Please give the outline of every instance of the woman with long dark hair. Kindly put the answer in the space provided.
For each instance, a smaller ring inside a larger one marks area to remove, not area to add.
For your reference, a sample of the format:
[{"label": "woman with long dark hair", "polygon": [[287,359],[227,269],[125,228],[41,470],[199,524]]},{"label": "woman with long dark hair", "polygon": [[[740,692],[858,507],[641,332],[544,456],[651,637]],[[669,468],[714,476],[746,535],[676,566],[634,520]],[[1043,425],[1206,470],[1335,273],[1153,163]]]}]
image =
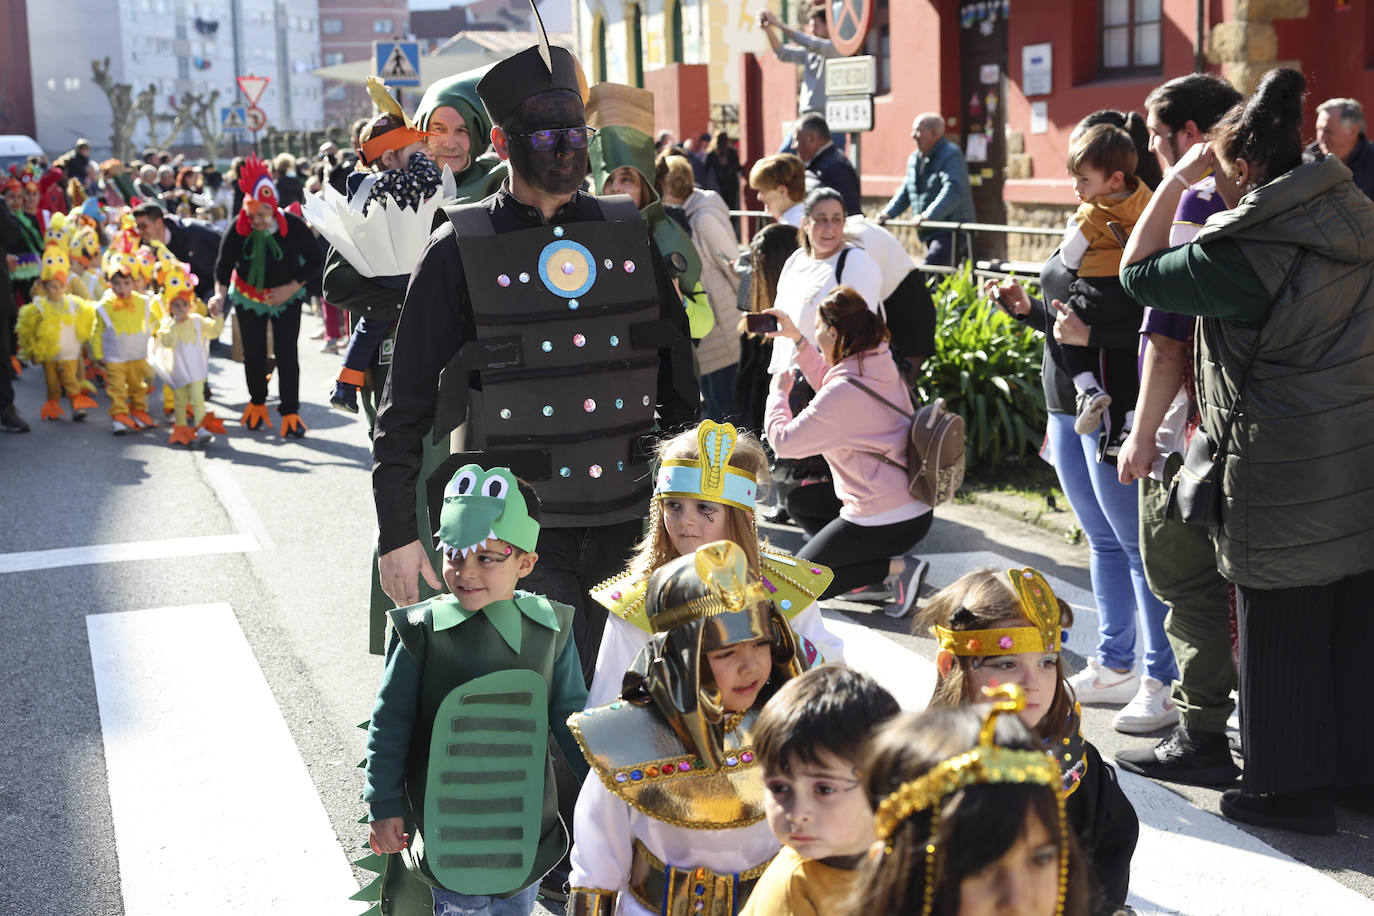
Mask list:
[{"label": "woman with long dark hair", "polygon": [[[1331,834],[1337,827],[1333,802],[1368,811],[1374,807],[1374,779],[1365,763],[1374,752],[1374,733],[1363,724],[1367,648],[1374,643],[1374,617],[1369,608],[1374,578],[1374,347],[1374,208],[1337,158],[1302,162],[1303,77],[1295,69],[1270,70],[1253,96],[1230,111],[1172,168],[1144,213],[1123,255],[1121,279],[1128,292],[1151,308],[1199,317],[1195,370],[1202,429],[1215,455],[1212,477],[1220,489],[1220,523],[1210,528],[1220,573],[1237,587],[1241,728],[1246,760],[1241,787],[1222,794],[1221,811],[1232,820],[1317,834]],[[1228,210],[1212,215],[1193,241],[1168,249],[1169,226],[1183,186],[1211,172]]]}]

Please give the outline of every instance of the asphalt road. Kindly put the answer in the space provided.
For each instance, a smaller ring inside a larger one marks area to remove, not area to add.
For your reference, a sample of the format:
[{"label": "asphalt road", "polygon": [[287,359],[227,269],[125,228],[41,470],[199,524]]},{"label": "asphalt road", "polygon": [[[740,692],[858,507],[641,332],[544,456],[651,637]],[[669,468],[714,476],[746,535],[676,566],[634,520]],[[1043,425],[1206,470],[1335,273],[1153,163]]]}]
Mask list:
[{"label": "asphalt road", "polygon": [[[165,430],[113,438],[103,404],[83,423],[37,423],[42,374],[30,369],[17,384],[19,408],[35,427],[29,436],[1,436],[0,565],[0,603],[0,682],[5,700],[0,709],[0,823],[7,839],[0,852],[0,914],[126,913],[87,623],[87,616],[223,602],[229,605],[278,706],[339,844],[351,856],[365,841],[360,798],[364,734],[355,727],[370,711],[382,662],[367,653],[366,602],[374,527],[366,429],[359,419],[328,409],[326,388],[340,360],[302,339],[302,415],[311,432],[301,441],[241,430],[234,424],[247,398],[240,365],[212,358],[213,409],[231,423],[230,432],[204,453],[168,446]],[[943,507],[923,548],[934,554],[991,552],[1087,589],[1087,549],[975,505]],[[1341,831],[1331,838],[1309,838],[1267,830],[1251,831],[1264,842],[1368,898],[1374,898],[1374,821],[1343,813]],[[866,606],[834,606],[925,658],[934,658],[934,643]],[[1088,709],[1084,729],[1108,760],[1117,749],[1149,743],[1112,732],[1109,710]],[[138,558],[103,562],[90,551],[69,556],[30,552],[129,544]],[[1174,789],[1196,809],[1217,813],[1217,791]],[[168,842],[207,827],[170,817],[164,826]],[[264,809],[260,812],[263,835],[292,830]],[[794,530],[770,531],[781,547],[796,546]],[[219,550],[216,535],[258,546]],[[254,768],[254,747],[241,746],[241,767]],[[320,327],[317,319],[305,318],[303,337]],[[203,545],[209,553],[185,555],[184,545]],[[1085,634],[1075,634],[1071,648],[1092,644]],[[139,543],[168,541],[150,554]],[[219,912],[215,900],[200,912]],[[1070,651],[1075,671],[1083,661]]]}]

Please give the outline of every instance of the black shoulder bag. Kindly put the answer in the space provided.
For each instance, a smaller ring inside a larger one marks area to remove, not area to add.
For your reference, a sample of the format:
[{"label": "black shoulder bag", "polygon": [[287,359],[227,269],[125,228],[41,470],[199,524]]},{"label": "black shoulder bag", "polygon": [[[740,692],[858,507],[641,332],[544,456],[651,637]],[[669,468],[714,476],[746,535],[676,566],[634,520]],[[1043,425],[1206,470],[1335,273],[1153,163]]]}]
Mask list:
[{"label": "black shoulder bag", "polygon": [[[1207,527],[1219,526],[1222,522],[1222,476],[1224,461],[1230,442],[1234,423],[1244,392],[1244,387],[1260,346],[1263,328],[1260,327],[1241,374],[1235,397],[1226,417],[1218,443],[1214,445],[1209,435],[1199,425],[1186,449],[1183,464],[1170,482],[1166,506],[1166,517],[1192,525]],[[1271,310],[1288,288],[1304,256],[1305,250],[1295,258],[1271,304]]]}]

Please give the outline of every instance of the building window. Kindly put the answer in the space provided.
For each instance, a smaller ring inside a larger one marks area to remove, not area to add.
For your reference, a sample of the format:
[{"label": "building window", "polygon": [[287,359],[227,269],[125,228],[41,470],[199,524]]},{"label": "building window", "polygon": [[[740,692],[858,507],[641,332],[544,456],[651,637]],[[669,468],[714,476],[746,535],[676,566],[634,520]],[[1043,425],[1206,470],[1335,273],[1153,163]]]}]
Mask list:
[{"label": "building window", "polygon": [[337,85],[331,87],[324,92],[324,100],[332,102],[341,102],[347,100],[347,86],[343,85]]},{"label": "building window", "polygon": [[1144,70],[1158,70],[1161,63],[1161,0],[1101,0],[1101,68],[1105,71]]},{"label": "building window", "polygon": [[321,19],[321,33],[327,35],[333,35],[342,33],[343,29],[343,24],[341,18],[331,17]]},{"label": "building window", "polygon": [[604,82],[608,80],[606,27],[604,18],[598,15],[594,29],[596,37],[596,45],[595,66],[597,82]]},{"label": "building window", "polygon": [[640,4],[636,3],[630,6],[626,18],[629,73],[629,82],[632,86],[643,88],[643,83],[642,16]]},{"label": "building window", "polygon": [[876,70],[876,94],[885,94],[891,92],[891,60],[890,13],[888,0],[877,0],[873,6],[864,53],[871,55],[875,58]]},{"label": "building window", "polygon": [[345,63],[344,52],[326,52],[324,55],[324,65],[331,66]]},{"label": "building window", "polygon": [[386,18],[388,19],[375,19],[373,25],[373,30],[375,34],[391,35],[394,31],[394,19]]}]

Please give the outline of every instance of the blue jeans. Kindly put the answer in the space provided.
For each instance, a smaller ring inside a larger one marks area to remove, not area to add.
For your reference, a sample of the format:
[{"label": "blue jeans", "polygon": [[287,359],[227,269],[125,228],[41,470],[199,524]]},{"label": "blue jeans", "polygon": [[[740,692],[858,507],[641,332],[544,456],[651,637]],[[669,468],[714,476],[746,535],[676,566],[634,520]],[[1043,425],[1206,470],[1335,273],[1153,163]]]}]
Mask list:
[{"label": "blue jeans", "polygon": [[1120,485],[1115,465],[1096,461],[1098,435],[1074,433],[1074,414],[1050,412],[1047,432],[1059,482],[1088,540],[1090,549],[1090,574],[1100,622],[1097,651],[1101,664],[1116,669],[1132,668],[1136,653],[1136,609],[1144,618],[1145,673],[1169,685],[1177,678],[1177,668],[1163,625],[1168,608],[1149,590],[1138,545],[1138,507],[1137,484]]},{"label": "blue jeans", "polygon": [[438,888],[432,888],[435,916],[530,916],[539,890],[536,882],[508,899],[476,895],[466,895]]},{"label": "blue jeans", "polygon": [[702,400],[701,417],[719,422],[732,422],[736,419],[735,400],[735,389],[738,372],[738,365],[734,364],[701,376],[700,381]]}]

